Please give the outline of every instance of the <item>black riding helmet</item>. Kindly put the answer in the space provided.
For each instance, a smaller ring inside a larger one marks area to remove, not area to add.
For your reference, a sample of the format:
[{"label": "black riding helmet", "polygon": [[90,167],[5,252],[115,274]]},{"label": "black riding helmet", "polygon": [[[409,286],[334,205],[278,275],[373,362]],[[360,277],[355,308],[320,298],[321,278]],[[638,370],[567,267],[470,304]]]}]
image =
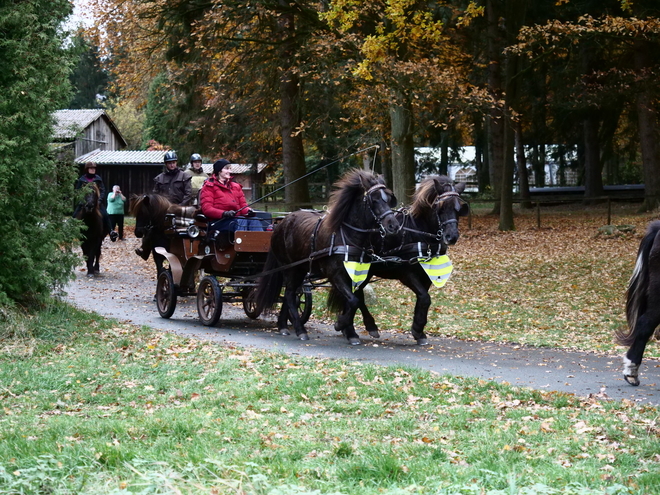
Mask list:
[{"label": "black riding helmet", "polygon": [[172,161],[178,161],[178,158],[176,152],[173,150],[169,150],[171,151],[167,151],[164,156],[164,162],[166,163]]},{"label": "black riding helmet", "polygon": [[201,155],[197,154],[198,153],[193,153],[190,158],[190,163],[194,162],[195,161],[202,161],[202,159]]}]

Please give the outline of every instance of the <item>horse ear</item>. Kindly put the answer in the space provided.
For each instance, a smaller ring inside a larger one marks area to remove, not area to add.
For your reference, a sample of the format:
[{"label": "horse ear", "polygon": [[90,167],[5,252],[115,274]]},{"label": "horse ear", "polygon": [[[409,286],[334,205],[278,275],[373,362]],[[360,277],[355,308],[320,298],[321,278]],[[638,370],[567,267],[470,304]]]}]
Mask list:
[{"label": "horse ear", "polygon": [[464,192],[466,185],[466,183],[464,182],[460,182],[456,184],[455,184],[454,188],[457,193],[461,194]]},{"label": "horse ear", "polygon": [[459,200],[458,202],[459,204],[456,209],[457,209],[459,217],[464,216],[468,216],[470,211],[469,204],[463,200]]},{"label": "horse ear", "polygon": [[391,193],[390,198],[389,204],[390,208],[395,208],[398,202],[398,201],[394,193]]},{"label": "horse ear", "polygon": [[444,186],[440,181],[438,177],[433,177],[433,180],[435,185],[435,189],[438,196],[442,195],[444,192]]}]

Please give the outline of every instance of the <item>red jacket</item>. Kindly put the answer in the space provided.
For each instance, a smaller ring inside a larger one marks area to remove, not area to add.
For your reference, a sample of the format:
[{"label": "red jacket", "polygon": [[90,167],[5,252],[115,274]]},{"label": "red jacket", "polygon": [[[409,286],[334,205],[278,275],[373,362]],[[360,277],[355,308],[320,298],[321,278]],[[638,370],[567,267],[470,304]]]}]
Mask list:
[{"label": "red jacket", "polygon": [[204,182],[200,192],[200,206],[203,214],[208,218],[212,220],[216,220],[220,219],[225,211],[232,210],[237,211],[237,215],[246,215],[248,210],[247,203],[241,185],[230,180],[226,185],[217,180],[214,176]]}]

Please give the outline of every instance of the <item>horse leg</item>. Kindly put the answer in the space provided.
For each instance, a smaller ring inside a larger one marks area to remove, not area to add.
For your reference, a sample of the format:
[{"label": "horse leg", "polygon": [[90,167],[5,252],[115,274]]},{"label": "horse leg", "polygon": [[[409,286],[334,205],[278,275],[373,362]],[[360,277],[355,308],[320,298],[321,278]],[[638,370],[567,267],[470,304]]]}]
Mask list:
[{"label": "horse leg", "polygon": [[99,243],[94,253],[94,272],[96,273],[100,273],[100,267],[101,247],[101,243]]},{"label": "horse leg", "polygon": [[300,340],[309,340],[309,337],[305,328],[301,321],[297,308],[297,297],[296,293],[298,288],[302,285],[304,277],[294,277],[296,278],[285,277],[289,279],[285,282],[284,301],[283,306],[278,319],[278,325],[280,329],[280,333],[282,333],[282,319],[286,327],[286,318],[281,315],[285,309],[288,310],[288,317],[291,321],[296,334]]},{"label": "horse leg", "polygon": [[288,306],[285,300],[281,306],[280,311],[278,317],[278,330],[280,334],[286,336],[291,335],[288,329],[289,313]]},{"label": "horse leg", "polygon": [[343,312],[338,316],[334,326],[336,331],[341,331],[351,345],[360,345],[361,341],[355,329],[353,321],[357,310],[360,304],[360,300],[351,290],[351,281],[342,279],[341,280],[332,282],[335,288],[343,297],[345,302]]},{"label": "horse leg", "polygon": [[413,291],[416,296],[415,310],[411,327],[411,332],[418,345],[428,345],[428,340],[424,330],[428,320],[428,313],[431,303],[431,298],[428,292],[431,284],[425,273],[419,274],[420,276],[413,276],[419,272],[413,271],[407,276],[400,279],[402,283]]},{"label": "horse leg", "polygon": [[370,312],[365,302],[364,292],[361,288],[354,293],[359,300],[359,305],[358,307],[362,315],[364,325],[367,332],[374,338],[380,338],[379,328],[378,327],[373,316]]},{"label": "horse leg", "polygon": [[639,375],[639,370],[647,343],[654,333],[656,328],[660,325],[660,308],[648,309],[644,314],[640,315],[636,323],[634,331],[635,339],[623,358],[623,370],[624,378],[630,385],[637,386],[640,384]]}]

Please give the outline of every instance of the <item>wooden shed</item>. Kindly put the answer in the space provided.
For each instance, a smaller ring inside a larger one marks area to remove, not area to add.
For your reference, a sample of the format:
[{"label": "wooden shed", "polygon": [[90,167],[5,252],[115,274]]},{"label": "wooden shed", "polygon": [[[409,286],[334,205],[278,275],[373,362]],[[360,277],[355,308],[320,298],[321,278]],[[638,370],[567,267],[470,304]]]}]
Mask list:
[{"label": "wooden shed", "polygon": [[71,149],[74,159],[96,150],[118,150],[124,148],[127,144],[124,138],[103,109],[86,109],[74,110],[66,109],[54,112],[53,117],[55,118],[54,137],[56,144],[62,151]]}]

